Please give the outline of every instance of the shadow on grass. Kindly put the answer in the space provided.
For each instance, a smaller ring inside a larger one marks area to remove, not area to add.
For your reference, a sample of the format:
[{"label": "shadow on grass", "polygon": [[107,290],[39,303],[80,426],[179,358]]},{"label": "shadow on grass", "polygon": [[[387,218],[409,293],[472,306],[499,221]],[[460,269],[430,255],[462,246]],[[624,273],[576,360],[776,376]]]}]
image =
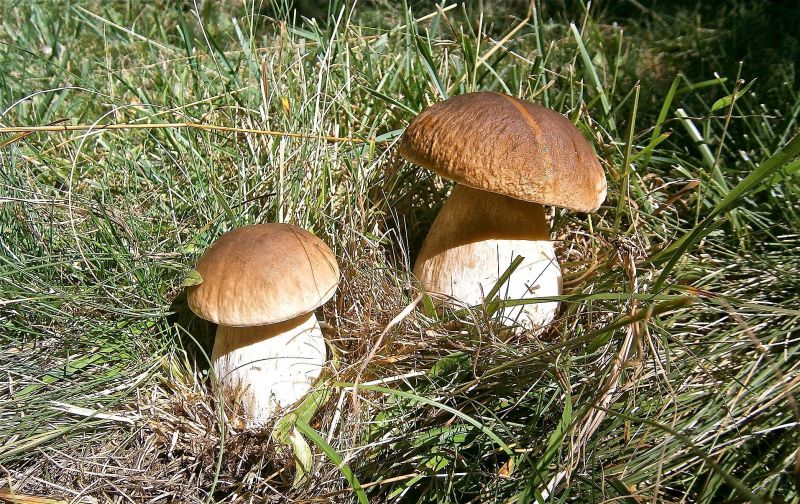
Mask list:
[{"label": "shadow on grass", "polygon": [[183,288],[171,302],[169,310],[171,314],[167,318],[168,325],[179,335],[179,343],[192,363],[196,365],[198,370],[205,372],[210,370],[210,358],[214,342],[217,325],[199,317],[192,312],[187,301],[187,289]]},{"label": "shadow on grass", "polygon": [[392,236],[390,255],[396,257],[408,256],[409,266],[413,265],[436,216],[450,192],[450,184],[431,171],[410,164],[401,158],[398,153],[392,160],[387,168],[388,175],[384,183],[370,194],[370,199],[379,203],[379,210],[385,217],[383,224],[388,236]]}]

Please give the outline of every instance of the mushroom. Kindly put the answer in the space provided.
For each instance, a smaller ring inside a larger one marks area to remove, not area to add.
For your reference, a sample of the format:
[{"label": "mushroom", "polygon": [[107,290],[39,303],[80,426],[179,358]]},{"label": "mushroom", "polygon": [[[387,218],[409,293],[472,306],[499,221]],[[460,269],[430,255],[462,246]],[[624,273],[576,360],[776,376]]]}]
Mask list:
[{"label": "mushroom", "polygon": [[[399,152],[407,160],[457,182],[434,222],[416,260],[414,273],[426,290],[468,305],[479,305],[517,256],[525,257],[498,293],[503,300],[560,295],[562,286],[561,275],[542,205],[552,205],[583,212],[595,212],[606,198],[605,174],[592,147],[568,119],[547,108],[496,92],[479,92],[457,96],[431,106],[416,117],[405,130],[399,142]],[[498,312],[504,324],[537,331],[551,323],[559,306],[555,300],[518,306],[507,306]]]},{"label": "mushroom", "polygon": [[261,224],[237,228],[223,235],[201,256],[196,268],[202,278],[201,284],[188,287],[188,304],[195,314],[218,325],[211,359],[222,397],[239,417],[234,419],[234,426],[250,429],[263,426],[276,410],[290,406],[306,394],[320,374],[326,360],[325,342],[314,310],[334,296],[339,280],[339,269],[333,252],[323,241],[303,229],[287,224]]}]

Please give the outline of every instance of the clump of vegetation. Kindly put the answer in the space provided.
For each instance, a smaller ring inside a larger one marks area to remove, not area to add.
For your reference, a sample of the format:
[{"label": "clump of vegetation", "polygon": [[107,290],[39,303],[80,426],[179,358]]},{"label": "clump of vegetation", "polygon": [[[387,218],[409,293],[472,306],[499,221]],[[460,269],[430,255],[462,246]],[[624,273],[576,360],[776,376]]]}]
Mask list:
[{"label": "clump of vegetation", "polygon": [[[248,1],[235,7],[209,2],[108,3],[89,0],[57,5],[3,3],[0,24],[0,135],[0,457],[6,498],[13,493],[74,499],[215,501],[309,499],[408,502],[517,501],[791,501],[800,498],[798,294],[800,290],[800,140],[797,123],[800,95],[792,71],[766,82],[717,52],[738,10],[725,10],[727,23],[704,25],[688,10],[643,12],[657,32],[612,9],[564,11],[492,6],[463,3],[405,9],[387,4],[331,5],[325,18],[303,18],[283,4],[256,11]],[[476,90],[496,90],[541,103],[567,116],[593,144],[609,179],[608,199],[596,215],[549,211],[565,284],[554,326],[541,335],[508,334],[492,319],[499,303],[437,312],[419,294],[409,270],[450,185],[398,158],[394,144],[411,118],[435,101]],[[229,229],[261,222],[286,222],[308,229],[333,247],[343,273],[337,296],[317,313],[330,348],[331,370],[298,411],[271,430],[247,434],[227,428],[211,388],[208,363],[213,326],[193,316],[186,303],[183,280],[206,247]]]}]

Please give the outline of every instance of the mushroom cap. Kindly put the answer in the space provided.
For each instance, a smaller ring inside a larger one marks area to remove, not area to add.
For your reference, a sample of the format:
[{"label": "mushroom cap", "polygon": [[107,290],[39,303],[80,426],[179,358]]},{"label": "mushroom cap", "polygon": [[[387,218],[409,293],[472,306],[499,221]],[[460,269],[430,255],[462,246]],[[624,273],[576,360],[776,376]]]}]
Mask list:
[{"label": "mushroom cap", "polygon": [[405,130],[399,142],[399,152],[406,160],[434,171],[461,184],[522,200],[587,212],[595,212],[605,199],[607,186],[604,171],[590,144],[567,118],[547,108],[498,92],[478,92],[456,96],[431,106],[416,117]]},{"label": "mushroom cap", "polygon": [[326,244],[311,233],[293,225],[272,223],[241,227],[225,233],[201,257],[196,267],[202,278],[202,283],[188,288],[188,303],[194,314],[221,325],[242,327],[272,324],[288,320],[312,311],[330,299],[335,292],[339,279],[339,269],[334,254]]}]

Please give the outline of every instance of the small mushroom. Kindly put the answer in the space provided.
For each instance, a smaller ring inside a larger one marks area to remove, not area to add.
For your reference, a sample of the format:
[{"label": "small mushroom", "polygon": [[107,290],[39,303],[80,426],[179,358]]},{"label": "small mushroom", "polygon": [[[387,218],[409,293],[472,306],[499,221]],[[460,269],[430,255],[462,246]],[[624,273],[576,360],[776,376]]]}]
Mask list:
[{"label": "small mushroom", "polygon": [[314,235],[296,226],[285,224],[261,224],[237,228],[223,235],[201,256],[196,268],[202,278],[202,283],[188,288],[188,304],[195,314],[218,325],[211,360],[224,400],[239,416],[233,423],[248,429],[263,426],[277,409],[291,406],[306,394],[320,374],[326,360],[326,346],[314,310],[334,296],[339,280],[339,270],[334,254],[327,245]]},{"label": "small mushroom", "polygon": [[[503,300],[560,295],[562,286],[561,275],[542,205],[552,205],[584,212],[595,212],[606,198],[605,174],[592,147],[569,120],[554,111],[501,93],[481,92],[457,96],[431,106],[413,120],[400,139],[399,152],[407,160],[458,182],[434,222],[415,263],[414,273],[428,292],[441,294],[468,305],[479,305],[518,255],[525,258],[498,293]],[[504,324],[534,330],[544,328],[554,319],[558,302],[543,302],[505,308],[499,312]]]}]

